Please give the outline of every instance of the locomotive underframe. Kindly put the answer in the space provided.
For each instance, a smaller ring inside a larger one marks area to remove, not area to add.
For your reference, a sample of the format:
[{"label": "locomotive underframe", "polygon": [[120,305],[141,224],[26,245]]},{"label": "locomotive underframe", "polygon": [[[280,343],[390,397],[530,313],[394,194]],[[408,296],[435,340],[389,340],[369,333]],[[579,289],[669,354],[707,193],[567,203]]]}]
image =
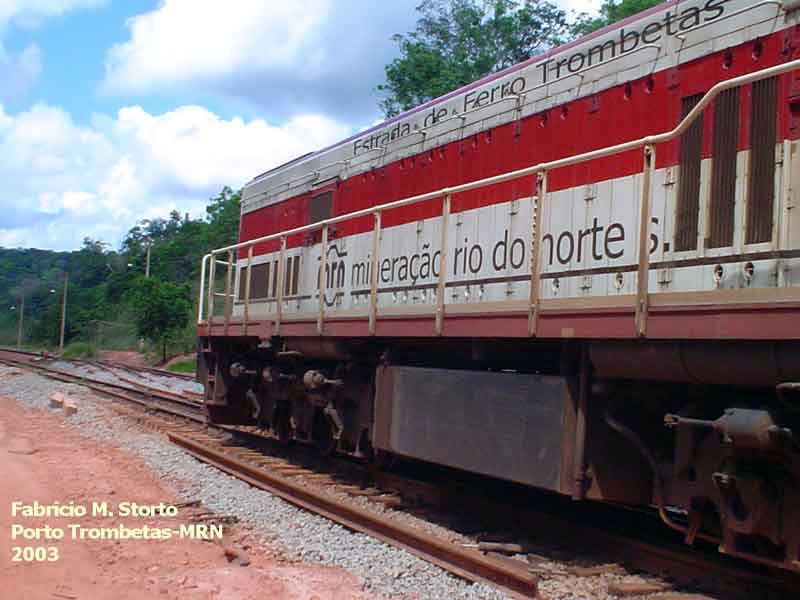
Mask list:
[{"label": "locomotive underframe", "polygon": [[[295,440],[315,444],[324,452],[334,452],[381,463],[395,455],[443,464],[584,499],[656,508],[669,526],[682,532],[689,544],[701,539],[717,544],[722,552],[796,571],[800,569],[800,446],[794,432],[800,428],[799,396],[791,384],[776,392],[776,379],[799,374],[800,344],[584,341],[487,339],[314,338],[270,337],[201,337],[197,377],[205,384],[207,414],[211,422],[258,425],[284,441]],[[506,405],[520,414],[501,416],[502,402],[479,402],[486,389],[514,399]],[[747,385],[731,385],[731,372],[747,372]],[[702,368],[716,356],[725,356],[725,368]],[[430,407],[416,424],[407,417],[422,406]],[[658,362],[662,367],[659,377],[641,378]],[[479,457],[494,443],[494,456],[484,461]],[[481,452],[463,452],[468,443],[481,447]],[[396,385],[399,378],[413,383]]]}]

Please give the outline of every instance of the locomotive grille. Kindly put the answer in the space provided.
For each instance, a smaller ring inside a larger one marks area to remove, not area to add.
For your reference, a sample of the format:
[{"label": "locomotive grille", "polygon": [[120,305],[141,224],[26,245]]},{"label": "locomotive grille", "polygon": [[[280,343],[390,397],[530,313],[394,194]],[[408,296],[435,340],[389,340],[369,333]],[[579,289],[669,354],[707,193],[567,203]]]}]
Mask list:
[{"label": "locomotive grille", "polygon": [[[680,177],[677,206],[675,237],[675,251],[695,250],[697,246],[699,200],[701,177],[701,160],[704,114],[693,123],[680,138]],[[682,102],[682,118],[686,117],[689,113],[702,99],[703,94],[685,97]]]},{"label": "locomotive grille", "polygon": [[[252,266],[250,300],[256,300],[270,298],[275,298],[277,294],[278,277],[277,260]],[[285,276],[284,295],[293,296],[298,294],[299,288],[301,260],[300,256],[287,257]],[[239,285],[239,298],[244,299],[246,295],[246,282],[248,275],[248,267],[242,267]]]},{"label": "locomotive grille", "polygon": [[272,278],[271,292],[269,297],[274,299],[277,295],[277,286],[278,262],[276,259],[272,264],[272,269],[273,273]]},{"label": "locomotive grille", "polygon": [[[270,263],[252,265],[252,274],[250,294],[250,299],[254,300],[266,298],[268,294],[268,284],[270,272]],[[248,267],[242,267],[239,285],[239,298],[244,300],[246,293],[246,282],[248,275]]]},{"label": "locomotive grille", "polygon": [[710,209],[710,229],[706,247],[715,248],[733,245],[737,166],[737,158],[739,131],[739,103],[740,99],[739,88],[733,88],[720,94],[715,103],[713,144],[713,168]]},{"label": "locomotive grille", "polygon": [[750,244],[770,241],[772,237],[775,170],[775,149],[777,141],[776,113],[777,93],[777,78],[774,77],[753,83],[752,89],[751,141],[750,176],[748,195],[748,206],[746,242]]},{"label": "locomotive grille", "polygon": [[300,256],[295,256],[287,258],[285,279],[284,286],[284,296],[293,296],[298,294],[300,263]]},{"label": "locomotive grille", "polygon": [[292,266],[292,283],[291,292],[292,296],[297,296],[297,288],[300,281],[300,257],[295,255],[294,259],[294,263]]},{"label": "locomotive grille", "polygon": [[311,197],[309,213],[309,223],[315,223],[330,218],[332,211],[332,200],[333,196],[332,192],[328,191]]}]

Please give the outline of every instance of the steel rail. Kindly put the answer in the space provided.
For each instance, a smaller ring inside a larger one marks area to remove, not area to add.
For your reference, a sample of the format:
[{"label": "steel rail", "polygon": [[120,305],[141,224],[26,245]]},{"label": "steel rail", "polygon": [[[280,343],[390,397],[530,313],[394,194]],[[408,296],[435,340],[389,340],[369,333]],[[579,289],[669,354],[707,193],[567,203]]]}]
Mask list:
[{"label": "steel rail", "polygon": [[[155,367],[134,367],[128,366],[131,370],[149,373],[159,376],[165,377],[182,379],[194,381],[196,376],[189,373],[174,372]],[[99,361],[114,366],[120,366],[116,363],[108,363],[105,361]]]},{"label": "steel rail", "polygon": [[[77,376],[67,375],[25,363],[20,363],[7,359],[0,359],[0,363],[11,365],[20,368],[30,368],[39,374],[52,379],[85,387],[97,393],[136,404],[150,410],[154,410],[178,417],[191,420],[201,424],[205,424],[205,418],[198,413],[194,414],[154,404],[152,400],[146,400],[136,396],[145,396],[146,393],[110,383],[102,383]],[[161,400],[172,401],[167,399],[159,399]],[[131,394],[121,390],[132,392]]]},{"label": "steel rail", "polygon": [[[123,375],[113,370],[121,367],[110,366],[100,363],[93,363],[89,362],[88,364],[105,370],[124,383],[129,385],[147,395],[157,394],[160,399],[168,400],[177,404],[182,404],[193,408],[202,402],[202,395],[189,393],[183,391],[177,392],[157,386],[141,383]],[[193,396],[197,400],[192,400]]]},{"label": "steel rail", "polygon": [[397,520],[383,518],[379,515],[294,483],[280,476],[242,461],[183,435],[167,431],[169,439],[195,457],[252,485],[280,497],[290,503],[303,509],[323,516],[347,527],[401,548],[467,580],[495,585],[518,598],[536,598],[538,578],[523,569],[515,569],[505,563],[483,555],[479,552],[458,546],[419,530],[400,524]]},{"label": "steel rail", "polygon": [[155,367],[141,366],[133,366],[128,364],[112,361],[100,359],[61,359],[73,362],[81,363],[106,369],[119,369],[128,371],[139,375],[144,374],[151,374],[167,378],[172,378],[190,380],[194,381],[195,376],[188,373],[176,372],[169,371]]},{"label": "steel rail", "polygon": [[[301,508],[323,516],[347,527],[406,550],[454,574],[471,581],[495,585],[517,598],[536,598],[538,578],[523,569],[514,569],[504,563],[407,526],[316,492],[226,455],[187,437],[171,431],[165,431],[170,440],[190,454],[257,487],[265,490]],[[17,352],[0,352],[0,362],[29,369],[55,379],[71,383],[77,383],[95,391],[131,402],[147,408],[203,423],[204,419],[198,415],[191,415],[161,406],[154,406],[152,402],[120,391],[124,390],[149,397],[160,391],[155,389],[143,391],[116,384],[96,381],[83,375],[70,373],[51,367],[33,364],[32,357],[27,360],[16,360],[8,356]],[[173,397],[166,396],[165,400],[176,401]]]},{"label": "steel rail", "polygon": [[[160,389],[138,384],[134,387],[108,382],[69,372],[49,366],[34,363],[32,360],[20,360],[9,355],[17,354],[16,352],[0,350],[0,363],[19,368],[32,370],[38,374],[67,383],[80,385],[102,394],[135,403],[149,409],[192,420],[201,423],[205,423],[205,418],[202,412],[202,404]],[[179,405],[183,410],[167,407],[160,403],[167,403]],[[186,412],[186,408],[194,412]]]},{"label": "steel rail", "polygon": [[[572,156],[540,163],[521,169],[421,194],[336,216],[310,224],[271,234],[213,250],[204,256],[201,265],[201,274],[198,323],[202,324],[204,311],[203,293],[205,282],[206,261],[218,254],[235,251],[245,247],[280,239],[284,241],[289,236],[316,230],[346,221],[427,201],[506,182],[516,179],[586,162],[671,141],[681,135],[697,120],[708,105],[721,93],[729,89],[800,69],[800,60],[792,61],[719,82],[710,88],[694,108],[671,130]],[[213,262],[209,274],[209,288],[214,284]],[[213,305],[209,298],[209,317],[213,319]]]}]

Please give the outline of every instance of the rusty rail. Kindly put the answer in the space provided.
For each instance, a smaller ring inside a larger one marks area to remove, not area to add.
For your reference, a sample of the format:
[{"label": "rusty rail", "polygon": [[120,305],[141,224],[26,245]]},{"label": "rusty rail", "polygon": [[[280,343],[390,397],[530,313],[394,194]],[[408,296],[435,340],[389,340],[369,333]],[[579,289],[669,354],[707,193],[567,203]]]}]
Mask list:
[{"label": "rusty rail", "polygon": [[[109,382],[69,372],[50,366],[40,364],[34,361],[39,355],[24,354],[13,351],[0,350],[0,363],[33,371],[46,377],[67,383],[81,385],[101,394],[134,403],[150,410],[154,410],[201,423],[206,422],[202,410],[202,404],[199,399],[195,401],[179,394],[128,380],[129,385]],[[179,408],[166,407],[164,403],[178,406]],[[127,381],[117,374],[116,376],[122,380]]]},{"label": "rusty rail", "polygon": [[[198,458],[255,486],[270,492],[299,507],[323,516],[354,530],[361,532],[408,551],[446,570],[467,580],[495,585],[518,598],[535,598],[537,594],[537,577],[524,570],[516,570],[498,560],[444,541],[431,535],[403,525],[398,522],[338,501],[226,455],[187,437],[168,430],[169,439]],[[32,362],[36,356],[25,355],[21,361],[19,353],[0,350],[0,362],[32,370],[47,377],[70,383],[80,384],[94,391],[133,403],[150,410],[154,410],[204,423],[201,413],[192,414],[155,404],[151,399],[164,400],[186,406],[192,404],[199,409],[199,404],[189,402],[175,394],[129,381],[132,387],[101,381]]]},{"label": "rusty rail", "polygon": [[168,432],[169,439],[197,458],[218,468],[254,486],[269,492],[301,508],[321,515],[354,530],[358,531],[410,552],[450,572],[470,581],[492,584],[519,598],[537,598],[537,577],[523,570],[517,570],[493,558],[484,556],[479,552],[448,543],[431,535],[401,524],[396,521],[336,500],[330,497],[294,483],[270,472],[234,458],[181,434]]}]

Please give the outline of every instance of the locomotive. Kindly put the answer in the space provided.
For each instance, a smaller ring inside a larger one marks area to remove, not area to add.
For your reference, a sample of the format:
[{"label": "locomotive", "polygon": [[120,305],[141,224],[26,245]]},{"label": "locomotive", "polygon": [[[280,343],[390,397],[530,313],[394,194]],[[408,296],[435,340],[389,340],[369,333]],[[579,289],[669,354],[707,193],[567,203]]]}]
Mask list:
[{"label": "locomotive", "polygon": [[684,0],[672,1],[445,95],[325,149],[298,158],[255,177],[243,189],[239,244],[211,251],[203,258],[198,317],[198,376],[205,386],[204,405],[210,422],[259,426],[283,440],[316,444],[322,450],[377,461],[398,457],[443,465],[587,500],[652,508],[690,544],[705,539],[725,553],[786,570],[800,571],[800,224],[797,191],[800,174],[800,1]]}]

